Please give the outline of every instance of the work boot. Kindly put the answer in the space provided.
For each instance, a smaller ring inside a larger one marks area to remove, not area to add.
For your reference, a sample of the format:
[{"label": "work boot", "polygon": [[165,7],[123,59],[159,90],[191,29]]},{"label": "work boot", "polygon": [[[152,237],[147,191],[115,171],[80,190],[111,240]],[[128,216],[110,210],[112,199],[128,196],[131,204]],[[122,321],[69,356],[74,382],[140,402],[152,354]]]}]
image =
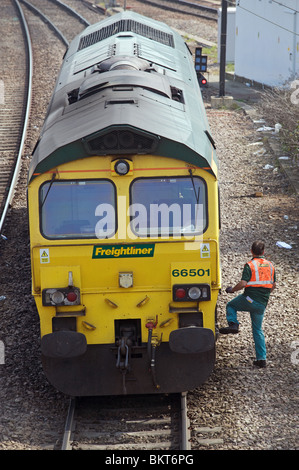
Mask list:
[{"label": "work boot", "polygon": [[266,360],[257,360],[253,362],[254,366],[261,368],[266,368]]},{"label": "work boot", "polygon": [[237,323],[229,322],[229,326],[228,327],[220,328],[219,331],[222,334],[235,334],[239,332],[239,325]]}]

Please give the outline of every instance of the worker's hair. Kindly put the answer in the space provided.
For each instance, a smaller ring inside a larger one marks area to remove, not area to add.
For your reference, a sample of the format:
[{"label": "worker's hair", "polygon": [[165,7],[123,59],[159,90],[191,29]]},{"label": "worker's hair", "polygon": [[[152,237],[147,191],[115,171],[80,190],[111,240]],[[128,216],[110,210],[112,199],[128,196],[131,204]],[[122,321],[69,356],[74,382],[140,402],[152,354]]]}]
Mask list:
[{"label": "worker's hair", "polygon": [[263,242],[261,241],[254,241],[251,248],[253,254],[259,256],[263,254],[264,252],[264,247],[265,247]]}]

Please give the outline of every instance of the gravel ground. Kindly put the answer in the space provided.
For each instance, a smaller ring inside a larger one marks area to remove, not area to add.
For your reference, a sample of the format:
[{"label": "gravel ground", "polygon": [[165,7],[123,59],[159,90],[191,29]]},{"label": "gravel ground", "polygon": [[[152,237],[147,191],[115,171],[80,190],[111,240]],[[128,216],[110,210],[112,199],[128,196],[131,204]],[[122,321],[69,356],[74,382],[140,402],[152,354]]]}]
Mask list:
[{"label": "gravel ground", "polygon": [[[225,304],[232,296],[225,293],[225,287],[239,281],[244,263],[250,258],[250,247],[253,240],[259,237],[265,241],[269,257],[277,267],[278,287],[271,297],[264,323],[268,354],[268,368],[257,371],[252,365],[254,351],[248,314],[240,314],[240,335],[219,337],[216,369],[206,384],[188,394],[188,402],[192,426],[222,427],[212,437],[221,438],[216,444],[207,446],[201,443],[199,434],[193,436],[193,448],[198,449],[279,450],[298,449],[297,431],[298,399],[298,351],[299,347],[297,297],[298,271],[298,198],[291,192],[287,179],[277,166],[277,162],[268,145],[268,136],[257,131],[258,126],[242,111],[213,110],[210,106],[211,90],[207,89],[203,92],[211,129],[216,142],[220,168],[221,210],[222,215],[221,252],[223,291],[219,298],[218,319],[221,326],[225,324]],[[62,55],[64,50],[51,35],[40,31],[37,21],[33,33],[40,39],[42,54],[35,52],[39,67],[38,86],[34,92],[34,106],[19,185],[4,232],[8,240],[0,243],[0,294],[7,298],[0,303],[1,316],[0,340],[5,347],[5,363],[0,365],[0,450],[20,449],[35,450],[53,445],[62,429],[69,399],[53,389],[45,379],[41,366],[38,316],[31,295],[29,246],[26,201],[26,177],[30,154],[37,138]],[[216,32],[202,22],[159,11],[157,18],[179,29],[186,29],[188,33],[216,39]],[[140,13],[154,16],[153,10],[132,0],[129,4]],[[290,243],[293,249],[287,250],[276,246],[277,240]],[[10,23],[4,18],[0,18],[0,26],[4,30]],[[251,197],[258,191],[263,192],[263,197]],[[10,0],[3,0],[3,5],[10,5]],[[268,164],[274,168],[263,169]],[[258,141],[263,145],[254,145]]]}]

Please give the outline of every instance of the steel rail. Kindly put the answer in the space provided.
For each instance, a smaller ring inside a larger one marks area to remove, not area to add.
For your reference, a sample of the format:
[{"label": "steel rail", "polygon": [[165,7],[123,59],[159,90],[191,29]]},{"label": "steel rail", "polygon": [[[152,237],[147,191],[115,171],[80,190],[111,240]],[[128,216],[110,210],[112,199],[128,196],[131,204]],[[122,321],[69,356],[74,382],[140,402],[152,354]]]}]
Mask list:
[{"label": "steel rail", "polygon": [[107,10],[105,7],[102,7],[98,5],[87,0],[82,0],[82,2],[85,6],[91,10],[100,14],[105,14]]},{"label": "steel rail", "polygon": [[90,26],[90,22],[89,22],[81,15],[75,10],[71,7],[67,5],[60,0],[49,0],[53,3],[56,4],[70,13],[74,16],[76,16],[78,20],[82,22],[85,26]]},{"label": "steel rail", "polygon": [[61,450],[72,450],[71,443],[70,445],[72,430],[73,432],[74,418],[76,406],[76,399],[74,398],[70,398],[70,401],[67,416],[64,432]]},{"label": "steel rail", "polygon": [[191,449],[190,438],[190,424],[189,419],[187,413],[187,392],[183,392],[181,395],[181,434],[182,432],[181,441],[181,450],[189,450]]},{"label": "steel rail", "polygon": [[31,106],[32,90],[33,64],[33,57],[31,40],[28,26],[24,15],[21,7],[18,0],[13,0],[16,6],[21,20],[22,27],[26,41],[26,51],[28,60],[27,77],[27,93],[26,106],[21,140],[14,170],[6,200],[1,216],[0,223],[0,232],[1,234],[6,217],[9,207],[12,201],[18,180],[21,167],[21,159],[25,141],[29,120]]},{"label": "steel rail", "polygon": [[210,7],[206,5],[201,4],[187,1],[188,0],[164,0],[170,2],[177,3],[184,6],[189,6],[195,9],[198,9],[202,11],[207,11],[211,13],[217,13],[217,10],[219,10],[215,7]]},{"label": "steel rail", "polygon": [[39,16],[55,33],[67,47],[69,46],[69,42],[62,33],[47,16],[43,14],[40,10],[25,0],[20,0],[23,4],[35,14]]}]

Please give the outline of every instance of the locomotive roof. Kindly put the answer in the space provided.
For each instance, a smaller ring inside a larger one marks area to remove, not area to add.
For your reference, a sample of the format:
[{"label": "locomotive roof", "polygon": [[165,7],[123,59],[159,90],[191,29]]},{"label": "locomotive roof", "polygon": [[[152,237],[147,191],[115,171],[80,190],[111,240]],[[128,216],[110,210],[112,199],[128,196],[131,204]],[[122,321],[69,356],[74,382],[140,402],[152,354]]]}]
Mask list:
[{"label": "locomotive roof", "polygon": [[[73,40],[65,56],[49,107],[40,138],[34,150],[29,172],[29,180],[37,175],[50,170],[63,163],[91,155],[147,153],[179,159],[196,166],[211,169],[212,173],[217,174],[217,163],[213,140],[210,135],[209,127],[192,59],[187,47],[180,35],[163,23],[142,16],[133,12],[125,11],[88,27]],[[115,133],[122,133],[124,145],[113,146],[112,133],[115,137]]]}]

